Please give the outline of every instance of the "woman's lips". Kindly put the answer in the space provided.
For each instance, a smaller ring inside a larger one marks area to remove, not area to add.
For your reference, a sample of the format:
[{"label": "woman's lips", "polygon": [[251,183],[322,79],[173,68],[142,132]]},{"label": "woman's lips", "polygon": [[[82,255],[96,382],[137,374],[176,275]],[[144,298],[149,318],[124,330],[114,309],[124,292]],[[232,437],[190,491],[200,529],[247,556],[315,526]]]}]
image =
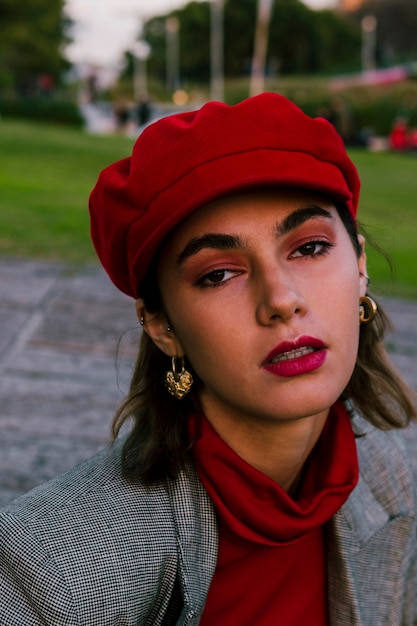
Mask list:
[{"label": "woman's lips", "polygon": [[323,364],[327,356],[327,349],[325,344],[320,340],[316,338],[303,336],[294,341],[284,341],[274,348],[268,355],[262,365],[263,368],[278,376],[289,377],[300,375],[316,370]]}]

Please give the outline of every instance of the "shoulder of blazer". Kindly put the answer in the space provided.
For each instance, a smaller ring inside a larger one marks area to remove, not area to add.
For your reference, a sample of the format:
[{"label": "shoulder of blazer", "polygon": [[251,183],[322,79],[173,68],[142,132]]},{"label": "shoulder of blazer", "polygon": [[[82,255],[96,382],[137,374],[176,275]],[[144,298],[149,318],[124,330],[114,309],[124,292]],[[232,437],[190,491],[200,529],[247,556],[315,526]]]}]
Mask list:
[{"label": "shoulder of blazer", "polygon": [[149,486],[141,483],[130,483],[121,476],[120,462],[121,442],[90,459],[66,473],[38,487],[0,511],[0,556],[3,564],[13,575],[13,592],[0,572],[0,587],[7,585],[11,610],[21,605],[18,599],[27,584],[35,601],[42,597],[46,584],[50,590],[48,597],[52,611],[62,603],[68,606],[68,612],[76,607],[79,623],[113,624],[124,615],[127,624],[142,623],[143,616],[154,624],[161,623],[174,589],[179,581],[183,597],[183,623],[192,622],[202,611],[216,561],[217,539],[216,523],[212,506],[192,465],[175,479]]},{"label": "shoulder of blazer", "polygon": [[76,506],[77,501],[89,494],[94,498],[94,493],[101,489],[107,484],[121,479],[121,462],[120,457],[122,442],[117,442],[114,446],[103,449],[97,454],[67,471],[42,484],[16,499],[1,509],[0,512],[7,512],[17,516],[23,521],[35,521],[52,511],[63,507]]},{"label": "shoulder of blazer", "polygon": [[332,623],[336,623],[340,626],[367,626],[384,623],[388,626],[413,626],[417,619],[415,602],[417,541],[416,526],[416,488],[415,473],[409,458],[400,431],[379,431],[359,415],[351,413],[352,425],[356,438],[360,473],[358,483],[346,502],[334,517],[328,527],[327,532],[329,584],[329,606]]},{"label": "shoulder of blazer", "polygon": [[406,448],[401,430],[396,429],[385,431],[376,428],[357,413],[351,412],[352,425],[356,439],[360,476],[360,481],[365,483],[375,499],[391,519],[397,516],[416,516],[416,471],[413,466]]}]

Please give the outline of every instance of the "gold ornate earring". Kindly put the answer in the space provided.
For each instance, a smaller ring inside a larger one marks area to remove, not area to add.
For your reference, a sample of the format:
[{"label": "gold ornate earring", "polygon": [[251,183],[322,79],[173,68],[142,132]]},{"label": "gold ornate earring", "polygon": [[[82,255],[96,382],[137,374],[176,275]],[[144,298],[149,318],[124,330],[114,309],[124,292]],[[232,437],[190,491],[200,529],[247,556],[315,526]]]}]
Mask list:
[{"label": "gold ornate earring", "polygon": [[375,301],[369,296],[363,296],[359,298],[360,305],[359,308],[359,320],[361,324],[367,324],[373,321],[376,315],[377,311],[377,305]]},{"label": "gold ornate earring", "polygon": [[180,358],[181,370],[178,372],[177,365],[177,357],[172,357],[172,370],[165,373],[165,385],[169,393],[178,400],[180,400],[189,393],[193,382],[193,378],[190,372],[185,369],[185,363],[184,358]]}]

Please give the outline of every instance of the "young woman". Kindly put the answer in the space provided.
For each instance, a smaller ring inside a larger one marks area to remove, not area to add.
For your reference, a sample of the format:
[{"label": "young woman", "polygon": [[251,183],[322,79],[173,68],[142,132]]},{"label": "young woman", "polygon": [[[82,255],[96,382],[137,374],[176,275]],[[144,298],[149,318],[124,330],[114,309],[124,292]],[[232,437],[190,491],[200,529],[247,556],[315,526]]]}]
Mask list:
[{"label": "young woman", "polygon": [[[212,102],[196,112],[174,115],[149,126],[139,138],[130,157],[102,171],[90,200],[93,240],[99,256],[114,284],[134,298],[143,332],[130,392],[116,415],[112,448],[15,502],[0,514],[0,623],[6,625],[109,625],[345,626],[411,626],[417,624],[416,485],[398,430],[417,416],[410,392],[389,364],[382,343],[387,320],[369,293],[363,237],[358,234],[356,218],[360,184],[357,173],[333,127],[323,119],[312,119],[280,95],[263,94],[232,107]],[[129,420],[132,428],[126,437],[117,436]]]}]

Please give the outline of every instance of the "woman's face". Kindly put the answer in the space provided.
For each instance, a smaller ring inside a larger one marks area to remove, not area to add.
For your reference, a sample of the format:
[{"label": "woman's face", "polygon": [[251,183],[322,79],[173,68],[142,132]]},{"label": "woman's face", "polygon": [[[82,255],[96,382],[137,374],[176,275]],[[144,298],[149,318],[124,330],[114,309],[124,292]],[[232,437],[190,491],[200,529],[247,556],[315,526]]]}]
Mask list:
[{"label": "woman's face", "polygon": [[214,202],[192,215],[172,233],[162,251],[158,271],[158,278],[166,314],[181,348],[202,382],[201,401],[206,415],[214,421],[224,418],[276,422],[326,413],[345,388],[351,376],[356,360],[359,336],[359,297],[366,291],[365,278],[359,274],[366,270],[364,254],[358,259],[348,234],[335,208],[328,199],[312,192],[279,191],[242,194]]}]

